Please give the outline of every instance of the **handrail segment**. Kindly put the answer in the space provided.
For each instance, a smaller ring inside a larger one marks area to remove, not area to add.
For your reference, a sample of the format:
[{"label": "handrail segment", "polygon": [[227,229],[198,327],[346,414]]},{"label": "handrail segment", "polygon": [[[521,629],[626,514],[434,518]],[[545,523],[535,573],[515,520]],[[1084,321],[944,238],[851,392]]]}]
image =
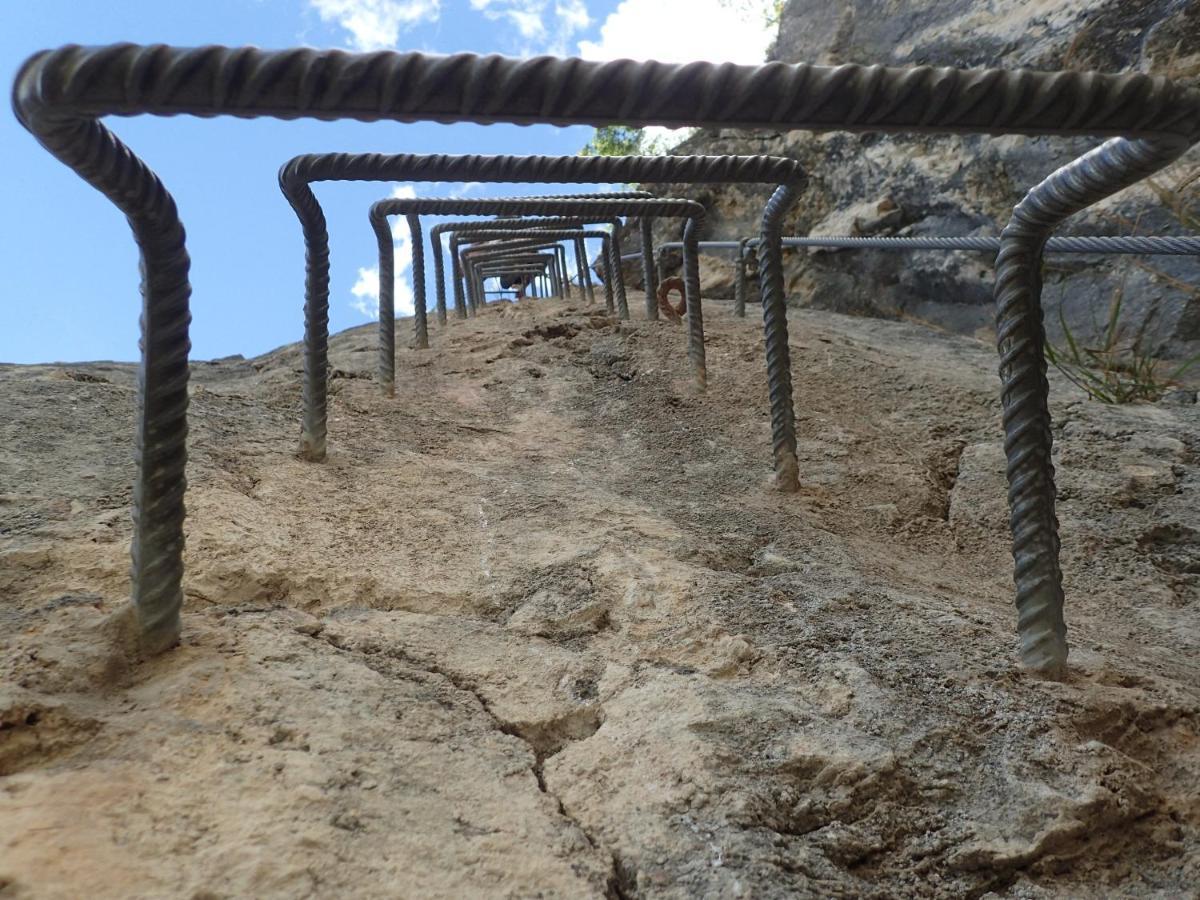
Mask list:
[{"label": "handrail segment", "polygon": [[[442,250],[441,237],[442,233],[458,231],[464,232],[476,227],[499,228],[579,228],[588,223],[577,217],[538,217],[533,219],[519,218],[496,218],[488,220],[475,220],[443,222],[430,229],[430,237],[434,252],[440,256]],[[594,290],[590,279],[588,258],[581,237],[574,240],[577,264],[581,271],[581,286],[586,288],[587,302],[595,302]],[[609,243],[613,236],[605,232],[597,232],[602,242],[601,263],[607,270],[613,260]],[[613,309],[610,282],[607,303],[609,311]],[[442,266],[438,265],[436,278],[442,278]]]},{"label": "handrail segment", "polygon": [[[446,324],[446,299],[444,283],[442,234],[449,230],[448,223],[442,223],[430,229],[430,240],[434,255],[435,271],[435,283],[437,299],[437,313],[439,324]],[[621,198],[638,199],[661,199],[646,191],[611,191],[599,193],[584,193],[557,195],[542,195],[526,198],[547,200],[556,199],[617,199]],[[456,315],[460,318],[466,318],[469,311],[460,306],[456,306]],[[456,303],[463,300],[461,291],[456,291]],[[613,309],[611,295],[609,301],[609,310]],[[594,291],[590,295],[594,301]]]},{"label": "handrail segment", "polygon": [[[141,252],[143,331],[136,439],[137,471],[133,493],[132,596],[147,648],[158,651],[176,642],[180,627],[188,372],[189,260],[175,202],[155,174],[99,120],[137,114],[496,123],[607,124],[890,132],[1093,135],[1115,138],[1055,172],[1029,192],[1002,233],[995,290],[1017,599],[1023,658],[1033,668],[1058,672],[1066,659],[1040,292],[1042,248],[1054,229],[1069,216],[1170,164],[1200,138],[1200,94],[1166,79],[1142,74],[1049,73],[921,67],[689,64],[381,52],[361,55],[333,51],[118,44],[91,48],[73,46],[37,53],[21,66],[12,91],[16,116],[45,148],[115,203],[127,217]],[[796,490],[798,483],[781,248],[782,218],[798,197],[798,169],[781,170],[778,187],[764,210],[761,287],[776,474],[781,490]],[[305,405],[323,410],[328,326],[328,256],[323,214],[305,183],[293,200],[307,234]],[[652,180],[639,175],[606,179],[609,183]],[[285,167],[284,184],[305,174]]]},{"label": "handrail segment", "polygon": [[[684,238],[689,245],[697,239],[705,226],[705,208],[695,201],[664,199],[568,199],[508,198],[504,199],[385,199],[371,205],[369,218],[376,234],[388,233],[387,216],[397,214],[438,215],[566,216],[587,218],[593,221],[612,221],[615,216],[634,214],[651,217],[685,217]],[[706,383],[704,337],[697,254],[685,248],[686,279],[690,286],[688,352],[697,384],[702,388]],[[315,459],[317,449],[324,451],[324,406],[305,411],[307,442],[302,447],[312,446]],[[616,275],[618,316],[629,318],[620,277]],[[395,253],[390,240],[379,240],[380,256]],[[770,157],[748,157],[742,159],[754,162],[746,168],[754,170]],[[457,250],[452,236],[451,245],[452,262],[456,257]],[[678,157],[680,161],[703,159],[708,157]],[[561,159],[554,157],[529,157],[528,159]],[[619,271],[619,260],[614,260],[614,270]]]},{"label": "handrail segment", "polygon": [[[586,266],[586,258],[581,258],[579,252],[579,239],[600,239],[604,241],[612,240],[610,233],[596,230],[587,230],[577,227],[556,229],[540,227],[536,224],[538,220],[529,220],[526,227],[493,228],[487,227],[488,223],[484,223],[476,227],[463,228],[456,231],[460,238],[460,246],[464,245],[466,237],[472,240],[493,240],[501,238],[517,239],[515,238],[562,241],[569,240],[576,244],[577,266]],[[565,275],[565,263],[561,263],[564,277],[563,286],[566,291],[568,284]],[[609,266],[609,261],[605,258],[605,266]],[[553,245],[561,248],[561,244]]]}]

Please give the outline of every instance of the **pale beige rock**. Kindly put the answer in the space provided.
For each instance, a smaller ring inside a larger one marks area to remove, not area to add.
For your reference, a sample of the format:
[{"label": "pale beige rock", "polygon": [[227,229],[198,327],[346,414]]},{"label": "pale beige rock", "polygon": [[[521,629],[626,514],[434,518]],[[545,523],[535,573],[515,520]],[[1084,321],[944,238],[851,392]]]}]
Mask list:
[{"label": "pale beige rock", "polygon": [[318,466],[295,460],[298,348],[194,367],[184,641],[151,661],[135,658],[126,606],[133,366],[0,367],[0,895],[22,898],[427,897],[1186,897],[1200,880],[1200,672],[1198,408],[1194,405],[1116,409],[1089,403],[1052,375],[1072,669],[1064,683],[1042,682],[1017,668],[994,349],[904,324],[795,312],[791,324],[803,488],[797,496],[773,493],[760,327],[716,300],[706,306],[710,391],[693,394],[681,331],[669,322],[613,324],[580,305],[528,301],[432,332],[430,351],[400,350],[395,400],[376,391],[373,325],[333,337],[329,461]]}]

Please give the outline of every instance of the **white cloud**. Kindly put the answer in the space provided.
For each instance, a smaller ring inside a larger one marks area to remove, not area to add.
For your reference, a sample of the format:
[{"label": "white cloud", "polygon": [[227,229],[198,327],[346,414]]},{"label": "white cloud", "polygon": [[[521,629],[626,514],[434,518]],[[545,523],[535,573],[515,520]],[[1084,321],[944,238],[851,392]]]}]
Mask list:
[{"label": "white cloud", "polygon": [[[393,298],[394,312],[397,317],[412,315],[415,310],[415,298],[408,274],[412,265],[412,243],[410,230],[404,216],[395,216],[390,218],[394,245],[394,277]],[[351,288],[351,293],[355,299],[351,301],[351,307],[369,319],[379,319],[379,270],[377,266],[359,268],[357,281]],[[415,199],[417,189],[411,184],[396,184],[389,195],[396,199]]]},{"label": "white cloud", "polygon": [[520,39],[527,44],[535,41],[537,46],[521,48],[534,52],[547,52],[562,55],[566,53],[570,42],[576,34],[589,26],[592,21],[584,0],[470,0],[472,8],[494,21],[506,21],[516,29]]},{"label": "white cloud", "polygon": [[401,31],[423,22],[437,20],[440,10],[441,0],[309,0],[310,7],[316,10],[323,22],[336,22],[349,33],[349,43],[353,48],[364,51],[393,48],[398,44]]},{"label": "white cloud", "polygon": [[450,195],[451,197],[456,199],[464,197],[483,187],[483,183],[476,181],[464,183],[452,189]]},{"label": "white cloud", "polygon": [[731,8],[721,0],[623,0],[601,25],[599,41],[579,41],[579,53],[584,59],[605,60],[624,58],[670,62],[710,61],[755,64],[763,62],[766,50],[775,36],[776,27],[767,23],[767,12],[773,0],[752,0],[748,7]]},{"label": "white cloud", "polygon": [[[369,320],[377,320],[379,316],[379,271],[377,266],[366,268],[359,268],[357,280],[351,289],[351,293],[355,297],[350,306]],[[395,315],[399,317],[413,315],[415,308],[415,300],[409,280],[398,273],[395,280],[393,298]],[[397,266],[401,259],[397,254]]]},{"label": "white cloud", "polygon": [[356,298],[350,305],[369,319],[377,319],[379,312],[379,272],[377,267],[359,268],[358,279],[351,289],[351,293]]}]

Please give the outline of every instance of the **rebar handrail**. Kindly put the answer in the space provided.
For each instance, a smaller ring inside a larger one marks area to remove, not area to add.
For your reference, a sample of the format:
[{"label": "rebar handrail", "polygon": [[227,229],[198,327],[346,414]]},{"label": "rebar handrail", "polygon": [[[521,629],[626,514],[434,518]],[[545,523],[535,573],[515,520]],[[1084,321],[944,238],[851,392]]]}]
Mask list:
[{"label": "rebar handrail", "polygon": [[[585,220],[577,217],[547,217],[532,218],[497,218],[486,220],[457,221],[440,223],[430,229],[430,239],[436,255],[442,253],[441,234],[454,231],[467,232],[476,227],[499,228],[581,228],[587,224]],[[576,239],[574,243],[581,284],[586,290],[586,298],[589,303],[595,302],[594,290],[588,273],[590,265],[582,239]],[[595,232],[602,243],[600,262],[607,268],[613,259],[609,242],[614,236],[606,232]],[[609,310],[613,309],[610,289],[606,304]],[[441,278],[442,266],[438,264],[436,277]],[[439,292],[442,287],[439,283]]]},{"label": "rebar handrail", "polygon": [[[430,241],[434,256],[437,311],[439,324],[446,324],[446,299],[444,283],[442,234],[452,229],[449,223],[441,223],[430,228]],[[556,195],[541,195],[526,198],[545,200],[568,199],[656,199],[655,195],[647,191],[636,191],[628,190],[596,193],[583,193]],[[459,318],[465,318],[468,310],[456,305],[456,313]],[[456,288],[456,304],[463,300],[460,289]],[[610,294],[608,301],[611,310],[612,299]],[[594,300],[594,292],[589,292],[589,296]]]},{"label": "rebar handrail", "polygon": [[[558,255],[553,249],[554,245],[519,242],[514,242],[505,246],[483,246],[474,252],[464,252],[463,261],[470,276],[469,283],[472,290],[478,292],[476,282],[479,267],[512,260],[518,262],[525,258],[549,259],[548,273],[551,281],[551,293],[556,296],[561,295],[562,283],[557,267]],[[534,251],[550,251],[535,255]]]},{"label": "rebar handrail", "polygon": [[[371,205],[369,219],[377,236],[381,258],[394,253],[386,218],[394,214],[494,214],[510,216],[565,216],[589,218],[593,221],[608,221],[619,215],[639,214],[644,217],[677,217],[685,219],[684,234],[686,242],[697,240],[705,226],[706,212],[702,204],[692,200],[654,199],[573,199],[499,198],[492,199],[384,199]],[[704,337],[698,266],[694,253],[685,250],[686,279],[690,287],[688,349],[695,380],[702,389],[706,383]],[[313,454],[324,449],[324,404],[305,411],[307,430],[311,412],[311,443]],[[696,177],[716,171],[715,167],[704,167],[694,160],[709,161],[711,157],[676,157],[684,174]],[[613,261],[618,316],[627,320],[628,311],[619,261]],[[756,176],[774,160],[769,157],[739,157],[742,170]],[[560,157],[529,157],[524,159],[541,162],[571,159]],[[511,160],[523,158],[497,157],[508,175]],[[528,170],[512,167],[513,171],[532,177],[537,168],[531,166]],[[453,235],[451,241],[451,260],[456,260],[457,251]],[[632,160],[658,159],[653,157],[628,157]],[[557,166],[553,171],[566,170],[575,170]],[[591,159],[620,160],[615,157]],[[660,165],[654,171],[664,171]],[[418,304],[418,314],[423,314]]]},{"label": "rebar handrail", "polygon": [[[514,239],[518,237],[552,239],[559,241],[570,240],[576,245],[577,268],[586,268],[586,257],[581,257],[579,251],[580,239],[599,239],[603,241],[612,240],[611,235],[605,232],[579,228],[557,229],[538,227],[535,220],[527,220],[530,226],[523,228],[512,227],[504,228],[489,228],[487,223],[482,223],[476,227],[470,227],[457,230],[460,240],[460,246],[466,244],[461,239],[464,235],[472,239],[485,239],[503,237]],[[564,265],[564,290],[569,290],[569,282]],[[609,260],[605,258],[605,265],[609,266]]]},{"label": "rebar handrail", "polygon": [[[415,346],[419,349],[428,348],[428,331],[424,279],[423,240],[420,215],[527,215],[550,209],[566,214],[587,214],[602,211],[601,207],[576,205],[611,201],[599,199],[604,195],[588,195],[585,199],[564,198],[551,201],[528,197],[484,199],[480,198],[391,198],[372,205],[368,217],[377,241],[379,257],[379,318],[380,354],[379,373],[382,390],[389,395],[394,392],[394,250],[391,232],[386,220],[390,215],[404,215],[410,230],[413,260]],[[325,407],[326,381],[325,367],[320,367],[318,380],[306,392],[300,454],[309,460],[324,459],[327,429]],[[324,257],[324,264],[314,266],[310,252],[309,271],[318,270],[316,281],[325,284],[324,303],[328,303],[328,256],[327,240],[314,242],[324,249],[315,255]],[[312,192],[305,182],[301,187],[291,186],[289,198]],[[309,340],[310,330],[306,327],[306,351],[316,344]],[[704,211],[695,201],[679,201],[693,203],[689,209]],[[456,285],[456,303],[461,310],[462,304]],[[310,378],[310,368],[305,366],[306,385]],[[318,173],[326,171],[317,166]]]},{"label": "rebar handrail", "polygon": [[[612,124],[891,132],[1094,135],[1116,138],[1056,171],[1029,192],[1004,230],[997,265],[996,303],[1016,588],[1023,661],[1035,668],[1057,672],[1066,661],[1051,434],[1040,300],[1042,248],[1056,226],[1074,213],[1170,164],[1200,138],[1200,94],[1159,76],[1090,73],[770,64],[753,66],[459,55],[436,57],[416,53],[327,51],[119,44],[93,48],[70,46],[35,54],[23,64],[14,82],[13,103],[19,120],[46,148],[125,212],[141,252],[143,298],[141,371],[136,435],[137,471],[133,492],[132,595],[146,648],[160,651],[179,639],[182,587],[190,287],[184,233],[173,198],[154,174],[99,119],[140,114],[495,123]],[[781,490],[796,490],[798,475],[781,252],[782,218],[799,193],[789,182],[775,191],[764,212],[761,286],[776,475]],[[323,389],[327,350],[327,250],[323,216],[310,190],[296,210],[307,217],[306,385]],[[305,402],[324,407],[324,393]]]}]

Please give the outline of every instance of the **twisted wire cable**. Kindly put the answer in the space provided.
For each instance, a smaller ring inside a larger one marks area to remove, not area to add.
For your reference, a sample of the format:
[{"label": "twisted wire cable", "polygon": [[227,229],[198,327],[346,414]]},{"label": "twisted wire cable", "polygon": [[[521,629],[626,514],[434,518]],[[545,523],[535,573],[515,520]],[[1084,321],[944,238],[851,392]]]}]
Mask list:
[{"label": "twisted wire cable", "polygon": [[[1102,135],[1122,139],[1105,147],[1113,167],[1087,165],[1098,189],[1113,190],[1164,165],[1170,154],[1145,151],[1144,146],[1184,147],[1200,138],[1200,94],[1163,78],[1144,75],[853,66],[669,64],[623,60],[603,62],[537,57],[521,60],[463,54],[442,57],[387,52],[360,54],[306,49],[263,51],[252,48],[144,46],[123,44],[93,48],[69,46],[36,54],[23,63],[15,79],[12,102],[18,118],[45,148],[113,201],[128,217],[141,251],[143,272],[143,360],[139,415],[138,475],[135,490],[134,597],[147,639],[159,643],[178,629],[186,426],[187,258],[173,202],[153,173],[97,121],[103,116],[141,114],[455,122],[649,125],[823,130]],[[777,471],[788,418],[779,410],[780,375],[789,374],[778,230],[763,229],[763,299]],[[305,289],[325,298],[306,303],[306,408],[302,452],[317,459],[324,454],[327,291],[310,272]],[[1043,239],[1013,234],[1000,252],[1007,283],[998,286],[997,297],[1019,296],[1022,302],[1009,305],[1009,343],[1025,344],[1040,327],[1030,306]],[[1017,351],[1007,369],[1023,389],[1046,392],[1030,380],[1039,359]],[[1010,477],[1023,474],[1021,441],[1010,442]],[[305,228],[306,245],[322,236]],[[1036,251],[1023,258],[1017,250],[1036,244]],[[610,181],[651,180],[639,176],[604,179]],[[1006,396],[1023,398],[1006,381]],[[1119,170],[1122,161],[1147,164]],[[309,266],[321,263],[310,251]]]},{"label": "twisted wire cable", "polygon": [[[985,252],[999,252],[1002,238],[985,236],[953,237],[868,237],[846,236],[806,236],[802,237],[783,237],[782,242],[784,247],[839,248],[901,250],[971,250]],[[1058,236],[1049,238],[1045,248],[1045,252],[1166,255],[1200,255],[1200,237],[1178,236]]]}]

